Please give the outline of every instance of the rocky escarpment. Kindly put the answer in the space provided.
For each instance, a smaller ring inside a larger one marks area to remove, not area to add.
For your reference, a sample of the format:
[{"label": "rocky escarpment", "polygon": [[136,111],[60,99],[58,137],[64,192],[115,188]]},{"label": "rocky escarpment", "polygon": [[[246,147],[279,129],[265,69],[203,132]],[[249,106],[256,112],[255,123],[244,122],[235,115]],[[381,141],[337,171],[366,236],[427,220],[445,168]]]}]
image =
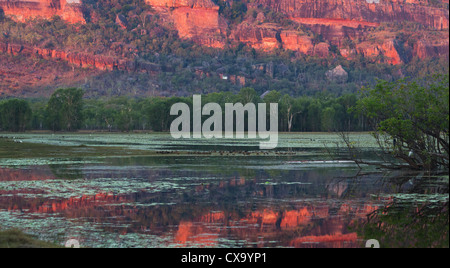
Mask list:
[{"label": "rocky escarpment", "polygon": [[61,50],[47,49],[31,46],[20,44],[13,44],[0,41],[0,53],[7,53],[13,55],[21,55],[39,57],[49,60],[60,60],[71,64],[75,67],[82,68],[90,68],[110,71],[115,70],[119,70],[131,72],[142,72],[151,74],[155,74],[161,72],[161,67],[158,65],[142,61],[136,61],[133,59],[126,59],[117,57],[98,55],[73,51],[65,51]]},{"label": "rocky escarpment", "polygon": [[342,47],[338,50],[342,56],[348,59],[353,59],[359,55],[369,59],[375,59],[379,62],[394,64],[408,63],[414,57],[421,59],[438,58],[449,58],[449,35],[448,31],[432,32],[425,32],[409,33],[407,40],[398,39],[395,35],[384,32],[377,33],[377,34],[357,43],[355,42],[352,47]]},{"label": "rocky escarpment", "polygon": [[[259,50],[268,51],[280,48],[297,52],[302,55],[310,55],[324,58],[339,55],[350,60],[355,59],[360,55],[370,61],[395,65],[409,62],[414,56],[423,59],[449,56],[449,45],[448,32],[443,31],[439,32],[429,32],[434,35],[434,39],[427,37],[427,32],[411,34],[411,39],[417,40],[413,43],[398,39],[395,33],[391,33],[384,31],[374,33],[370,35],[365,35],[357,40],[352,41],[350,46],[345,42],[349,42],[350,38],[340,38],[338,45],[329,40],[321,41],[301,31],[295,30],[286,30],[276,24],[258,24],[243,22],[234,29],[229,39],[240,42]],[[332,45],[335,45],[335,49],[332,53]]]},{"label": "rocky escarpment", "polygon": [[210,0],[145,0],[146,3],[162,13],[168,14],[169,19],[172,20],[181,38],[188,38],[193,40],[197,43],[205,46],[221,48],[225,45],[226,33],[227,24],[223,18],[219,16],[219,7]]},{"label": "rocky escarpment", "polygon": [[[321,39],[291,28],[287,29],[276,23],[267,23],[262,13],[258,14],[256,21],[246,20],[239,24],[232,27],[228,34],[226,30],[226,25],[219,13],[219,7],[210,0],[146,0],[147,4],[170,15],[181,38],[188,38],[199,44],[214,47],[224,47],[228,42],[235,43],[243,43],[253,48],[264,51],[269,51],[280,48],[295,51],[302,54],[326,57],[331,55],[331,46],[337,47],[338,53],[347,58],[352,59],[359,55],[381,62],[392,64],[400,64],[408,61],[413,57],[426,58],[430,56],[438,56],[447,55],[448,42],[437,42],[421,41],[412,46],[404,44],[394,36],[378,36],[374,39],[368,38],[373,30],[383,23],[400,23],[409,22],[419,24],[433,31],[448,29],[448,9],[427,1],[409,0],[266,0],[244,1],[248,7],[257,10],[262,6],[277,12],[283,13],[295,23],[302,25]],[[345,43],[352,39],[354,43],[351,48]],[[443,40],[447,39],[443,34]]]},{"label": "rocky escarpment", "polygon": [[[421,58],[448,56],[448,36],[449,20],[448,1],[435,2],[414,0],[257,0],[247,4],[251,7],[264,6],[274,11],[284,13],[292,20],[306,27],[331,45],[336,46],[342,56],[350,59],[360,55],[390,64],[398,64],[407,62],[414,56]],[[370,33],[382,23],[393,23],[398,26],[406,22],[418,24],[433,31],[441,31],[432,42],[420,35],[415,37],[418,41],[414,44],[405,44],[389,34],[374,36]],[[311,38],[300,32],[290,30],[281,32],[281,44],[283,48],[296,51],[303,54],[328,56],[328,53],[317,53],[315,47],[311,42]],[[348,47],[345,43],[353,39],[353,47]],[[324,43],[321,50],[324,51]]]},{"label": "rocky escarpment", "polygon": [[311,31],[320,36],[334,45],[341,47],[342,43],[345,39],[363,39],[368,33],[371,29],[380,26],[380,23],[373,22],[357,21],[343,19],[315,18],[292,18],[292,20],[300,24],[307,26]]},{"label": "rocky escarpment", "polygon": [[[406,63],[413,58],[448,57],[448,22],[449,18],[448,1],[406,0],[242,0],[250,10],[260,12],[252,17],[249,11],[240,22],[227,21],[219,12],[219,6],[211,0],[145,0],[146,4],[152,6],[155,14],[164,22],[177,30],[179,37],[191,40],[200,45],[219,48],[242,43],[258,50],[267,51],[278,49],[292,50],[299,54],[326,57],[340,55],[350,60],[360,56],[380,62],[394,64]],[[0,6],[6,15],[20,21],[36,17],[50,18],[55,15],[59,15],[66,21],[72,23],[84,23],[82,0],[0,0]],[[122,64],[123,59],[115,59],[116,63],[111,63],[111,58],[98,55],[91,55],[89,60],[77,60],[65,55],[60,59],[82,66],[93,66],[99,69],[131,69]],[[427,31],[431,33],[429,38],[424,34],[419,34],[412,30],[408,35],[413,36],[415,40],[401,40],[395,35],[406,21],[419,26],[422,32]],[[276,21],[266,20],[264,13],[268,10],[283,13],[295,26],[290,27]],[[117,14],[115,22],[127,31],[127,14]],[[50,58],[57,58],[62,52],[52,52]],[[385,23],[390,23],[395,26],[386,26]],[[230,5],[232,0],[226,0]],[[47,53],[41,53],[42,57]]]},{"label": "rocky escarpment", "polygon": [[[358,22],[362,23],[369,22],[373,23],[390,22],[400,22],[409,21],[418,23],[438,30],[449,29],[449,13],[448,9],[438,5],[434,5],[428,1],[410,0],[254,0],[255,5],[263,5],[275,11],[284,13],[290,17],[295,19],[324,19],[341,20],[343,24]],[[313,20],[310,22],[304,20],[304,23],[324,24]],[[442,3],[445,1],[437,1]]]},{"label": "rocky escarpment", "polygon": [[63,0],[0,0],[0,9],[2,9],[5,15],[15,20],[24,22],[28,19],[41,18],[49,19],[55,16],[59,16],[68,23],[85,23],[86,21],[83,14],[83,6],[80,0],[69,0],[71,1]]}]

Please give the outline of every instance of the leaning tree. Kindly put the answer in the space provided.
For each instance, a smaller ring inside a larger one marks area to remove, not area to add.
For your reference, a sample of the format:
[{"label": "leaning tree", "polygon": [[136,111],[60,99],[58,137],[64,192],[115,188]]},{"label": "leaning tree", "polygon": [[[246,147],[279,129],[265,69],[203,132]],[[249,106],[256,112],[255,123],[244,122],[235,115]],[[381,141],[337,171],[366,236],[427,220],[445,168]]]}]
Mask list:
[{"label": "leaning tree", "polygon": [[[364,115],[375,130],[374,135],[381,149],[381,156],[389,155],[393,157],[386,157],[383,166],[390,168],[407,168],[417,170],[426,170],[430,171],[443,170],[448,171],[449,165],[449,74],[444,75],[435,75],[427,79],[417,80],[403,80],[392,82],[380,81],[375,87],[362,89],[362,95],[355,108],[354,112]],[[351,143],[344,135],[347,145],[351,147]],[[397,159],[393,161],[387,159]]]}]

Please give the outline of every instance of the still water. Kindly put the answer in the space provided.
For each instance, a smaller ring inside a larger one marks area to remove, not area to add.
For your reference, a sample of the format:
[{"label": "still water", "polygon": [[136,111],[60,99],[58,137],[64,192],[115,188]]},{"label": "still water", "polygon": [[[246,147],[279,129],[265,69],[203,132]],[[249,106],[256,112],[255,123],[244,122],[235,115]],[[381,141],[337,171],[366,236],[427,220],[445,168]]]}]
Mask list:
[{"label": "still water", "polygon": [[[124,154],[99,157],[79,158],[0,159],[0,228],[18,228],[41,239],[62,244],[71,239],[77,239],[83,247],[237,247],[363,247],[368,239],[379,239],[382,247],[448,246],[448,175],[428,177],[423,174],[387,173],[368,168],[361,171],[356,165],[330,155],[329,148],[337,145],[339,138],[330,134],[304,135],[282,135],[279,150],[265,154],[257,150],[258,143],[249,144],[244,141],[172,141],[168,135],[40,135],[18,136],[22,141],[57,145],[122,146]],[[355,138],[362,140],[370,160],[375,161],[370,153],[375,149],[368,136],[361,135]],[[159,152],[148,156],[125,156],[130,148]]]}]

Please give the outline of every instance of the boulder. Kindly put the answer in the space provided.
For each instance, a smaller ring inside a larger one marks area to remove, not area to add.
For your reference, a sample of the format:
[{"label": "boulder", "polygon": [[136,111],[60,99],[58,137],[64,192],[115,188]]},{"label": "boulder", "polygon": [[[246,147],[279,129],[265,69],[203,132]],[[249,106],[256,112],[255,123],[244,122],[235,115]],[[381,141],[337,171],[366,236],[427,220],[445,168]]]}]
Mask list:
[{"label": "boulder", "polygon": [[335,68],[326,72],[326,78],[330,81],[338,83],[344,83],[348,81],[348,73],[343,69],[344,68],[340,65]]}]

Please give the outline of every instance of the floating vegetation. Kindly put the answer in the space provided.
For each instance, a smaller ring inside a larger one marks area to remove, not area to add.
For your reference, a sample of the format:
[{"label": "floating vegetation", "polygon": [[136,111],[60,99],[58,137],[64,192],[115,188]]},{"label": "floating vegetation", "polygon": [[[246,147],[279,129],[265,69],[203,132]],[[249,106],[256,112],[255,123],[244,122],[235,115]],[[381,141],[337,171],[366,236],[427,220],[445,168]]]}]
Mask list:
[{"label": "floating vegetation", "polygon": [[[106,134],[98,133],[96,134],[24,134],[6,135],[5,138],[11,139],[18,139],[26,143],[41,144],[55,146],[60,146],[77,147],[81,150],[91,147],[119,147],[136,150],[169,151],[174,151],[183,149],[188,151],[193,150],[202,151],[203,148],[207,151],[216,150],[223,147],[225,151],[235,151],[241,148],[259,148],[259,140],[239,139],[173,139],[170,134],[155,133],[149,134]],[[295,133],[291,134],[283,133],[279,135],[278,149],[282,150],[300,148],[324,148],[324,145],[332,146],[336,145],[345,146],[338,134],[320,133]],[[354,141],[355,139],[366,148],[378,148],[376,142],[370,134],[355,133],[350,135]]]},{"label": "floating vegetation", "polygon": [[80,160],[52,158],[34,158],[26,159],[28,158],[22,159],[4,159],[0,158],[0,167],[26,166],[33,166],[56,165],[68,165],[91,164],[100,163],[102,162],[98,159],[92,159],[90,160],[86,159]]},{"label": "floating vegetation", "polygon": [[36,191],[44,193],[28,194],[25,196],[28,198],[49,198],[53,197],[64,198],[68,198],[86,196],[94,196],[100,193],[104,193],[116,195],[122,195],[134,193],[142,191],[153,193],[164,191],[173,191],[179,189],[183,189],[184,187],[177,184],[165,181],[150,181],[138,178],[100,178],[87,180],[83,179],[69,180],[55,180],[33,181],[0,181],[0,188],[4,191],[24,191],[31,192]]},{"label": "floating vegetation", "polygon": [[35,218],[31,219],[21,213],[0,211],[0,220],[3,228],[16,228],[18,225],[22,231],[32,235],[43,241],[49,241],[57,245],[63,246],[68,239],[77,239],[80,243],[81,247],[110,248],[152,248],[164,246],[169,247],[171,242],[173,241],[173,237],[165,237],[152,234],[138,233],[125,233],[125,234],[106,232],[104,230],[106,224],[78,220],[74,221],[61,216],[48,216],[40,218]]}]

